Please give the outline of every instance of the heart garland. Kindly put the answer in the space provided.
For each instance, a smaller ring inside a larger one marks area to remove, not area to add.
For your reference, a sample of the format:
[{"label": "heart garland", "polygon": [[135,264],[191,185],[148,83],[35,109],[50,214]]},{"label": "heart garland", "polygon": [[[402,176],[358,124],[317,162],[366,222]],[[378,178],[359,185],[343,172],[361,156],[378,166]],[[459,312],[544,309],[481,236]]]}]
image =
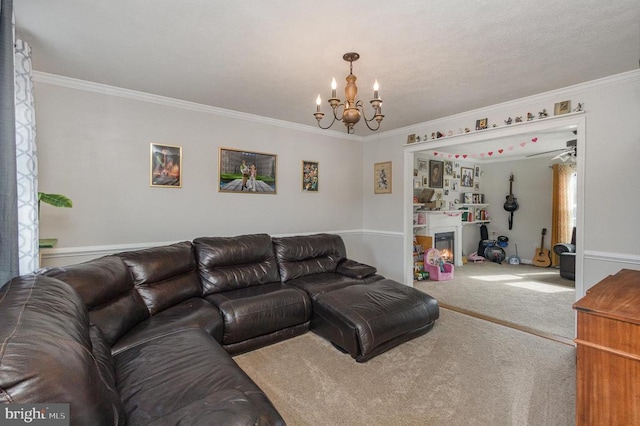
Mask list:
[{"label": "heart garland", "polygon": [[[469,155],[467,154],[447,154],[436,152],[433,153],[434,156],[439,156],[450,158],[454,157],[456,159],[461,158],[466,159]],[[493,151],[489,151],[485,153],[474,154],[470,154],[471,158],[476,158],[480,157],[483,158],[486,156],[492,157],[495,152]],[[505,150],[503,147],[497,150],[497,154],[503,154]],[[506,147],[506,150],[513,151],[515,146],[511,145]],[[529,142],[520,142],[519,145],[524,148]],[[531,143],[536,143],[539,138],[535,137],[530,140]]]}]

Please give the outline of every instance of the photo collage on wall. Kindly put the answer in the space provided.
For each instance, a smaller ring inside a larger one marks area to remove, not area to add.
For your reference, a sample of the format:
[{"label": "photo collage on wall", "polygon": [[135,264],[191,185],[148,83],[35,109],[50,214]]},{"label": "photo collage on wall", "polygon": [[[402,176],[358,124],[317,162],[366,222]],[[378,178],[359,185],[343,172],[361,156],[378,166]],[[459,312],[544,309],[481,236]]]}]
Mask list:
[{"label": "photo collage on wall", "polygon": [[465,202],[461,198],[463,193],[472,192],[479,192],[481,188],[481,173],[480,166],[466,162],[462,163],[458,161],[445,159],[434,159],[432,155],[424,154],[416,154],[414,161],[414,195],[421,193],[425,188],[434,190],[431,202],[435,202],[436,208],[442,210],[458,210],[457,204]]}]

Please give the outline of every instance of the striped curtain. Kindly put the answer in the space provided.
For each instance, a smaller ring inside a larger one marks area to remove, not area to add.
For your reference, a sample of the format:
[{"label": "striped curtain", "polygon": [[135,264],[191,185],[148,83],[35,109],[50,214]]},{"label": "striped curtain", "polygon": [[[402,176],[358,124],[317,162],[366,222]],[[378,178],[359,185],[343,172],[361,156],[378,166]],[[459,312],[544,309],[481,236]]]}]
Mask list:
[{"label": "striped curtain", "polygon": [[[557,164],[552,165],[553,176],[552,224],[551,247],[558,243],[570,243],[573,229],[575,225],[574,220],[575,214],[573,202],[574,198],[573,193],[576,189],[572,187],[572,180],[575,173],[575,164],[571,163]],[[559,259],[557,255],[552,251],[552,261],[554,265],[559,265]]]}]

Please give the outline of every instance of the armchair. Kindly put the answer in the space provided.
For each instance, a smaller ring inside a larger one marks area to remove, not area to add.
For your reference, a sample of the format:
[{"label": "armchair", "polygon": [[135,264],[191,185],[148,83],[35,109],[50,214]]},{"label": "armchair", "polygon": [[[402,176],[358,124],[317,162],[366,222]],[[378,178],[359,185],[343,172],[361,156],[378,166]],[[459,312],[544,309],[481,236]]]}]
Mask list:
[{"label": "armchair", "polygon": [[553,250],[559,257],[560,276],[566,279],[575,280],[575,266],[576,244],[575,246],[576,238],[576,229],[574,226],[572,233],[571,243],[558,243],[554,245]]}]

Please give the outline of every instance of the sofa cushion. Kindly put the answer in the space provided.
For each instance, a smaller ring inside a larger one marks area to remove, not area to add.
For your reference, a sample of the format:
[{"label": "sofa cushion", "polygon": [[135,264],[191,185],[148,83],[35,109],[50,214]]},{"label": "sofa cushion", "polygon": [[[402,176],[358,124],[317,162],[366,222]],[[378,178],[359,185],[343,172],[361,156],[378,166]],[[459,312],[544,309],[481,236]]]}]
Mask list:
[{"label": "sofa cushion", "polygon": [[277,259],[282,283],[301,277],[309,275],[330,272],[335,272],[340,261],[346,258],[346,250],[342,239],[339,235],[325,234],[318,234],[306,236],[280,237],[272,237],[275,255]]},{"label": "sofa cushion", "polygon": [[148,309],[150,314],[154,315],[166,308],[189,298],[201,296],[202,291],[197,274],[195,259],[192,244],[186,241],[170,245],[141,250],[126,252],[118,254],[130,270],[136,289],[142,298]]},{"label": "sofa cushion", "polygon": [[125,419],[126,415],[123,407],[120,401],[118,391],[117,393],[115,368],[110,346],[103,335],[100,329],[92,323],[89,328],[92,345],[92,351],[103,385],[109,390],[110,394],[114,400],[112,405],[118,410],[117,415],[118,419]]},{"label": "sofa cushion", "polygon": [[355,284],[366,284],[384,279],[384,277],[377,274],[369,275],[363,279],[358,279],[335,273],[320,273],[318,274],[303,276],[289,281],[285,284],[305,291],[313,301],[319,296],[319,295]]},{"label": "sofa cushion", "polygon": [[372,275],[378,271],[375,267],[348,259],[345,259],[338,264],[336,271],[339,274],[358,279],[363,279]]},{"label": "sofa cushion", "polygon": [[308,322],[311,315],[311,303],[307,295],[298,289],[286,286],[280,283],[273,283],[251,287],[209,295],[206,299],[218,307],[224,319],[224,336],[221,343],[227,345],[236,343],[276,331]]},{"label": "sofa cushion", "polygon": [[96,357],[92,353],[92,341],[89,330],[89,318],[85,306],[77,293],[68,284],[53,278],[41,275],[16,277],[0,289],[0,309],[2,316],[0,323],[0,345],[2,352],[0,359],[0,403],[37,403],[50,402],[70,404],[73,424],[92,425],[124,425],[127,421],[118,414],[124,411],[109,375],[109,354],[105,351],[106,345],[100,346],[100,338],[96,337]]},{"label": "sofa cushion", "polygon": [[112,354],[116,354],[145,340],[183,328],[198,328],[204,330],[214,337],[218,342],[222,341],[223,331],[223,321],[218,308],[202,298],[191,298],[163,310],[144,321],[140,323],[115,342],[111,349]]},{"label": "sofa cushion", "polygon": [[254,234],[232,237],[206,237],[198,238],[193,241],[198,265],[198,271],[201,279],[204,295],[271,283],[280,281],[277,264],[274,254],[270,236],[266,234]]},{"label": "sofa cushion", "polygon": [[[185,329],[143,342],[120,353],[114,357],[118,382],[118,387],[128,418],[128,425],[167,424],[177,424],[177,420],[184,419],[183,424],[285,424],[282,419],[266,396],[211,336],[203,330]],[[257,419],[253,422],[244,423],[248,420]]]},{"label": "sofa cushion", "polygon": [[127,267],[118,256],[107,256],[79,264],[57,268],[46,269],[42,273],[66,282],[76,290],[88,308],[91,322],[98,326],[109,344],[113,344],[130,329],[145,319],[149,317],[149,313],[142,299],[135,289],[131,275]]}]

